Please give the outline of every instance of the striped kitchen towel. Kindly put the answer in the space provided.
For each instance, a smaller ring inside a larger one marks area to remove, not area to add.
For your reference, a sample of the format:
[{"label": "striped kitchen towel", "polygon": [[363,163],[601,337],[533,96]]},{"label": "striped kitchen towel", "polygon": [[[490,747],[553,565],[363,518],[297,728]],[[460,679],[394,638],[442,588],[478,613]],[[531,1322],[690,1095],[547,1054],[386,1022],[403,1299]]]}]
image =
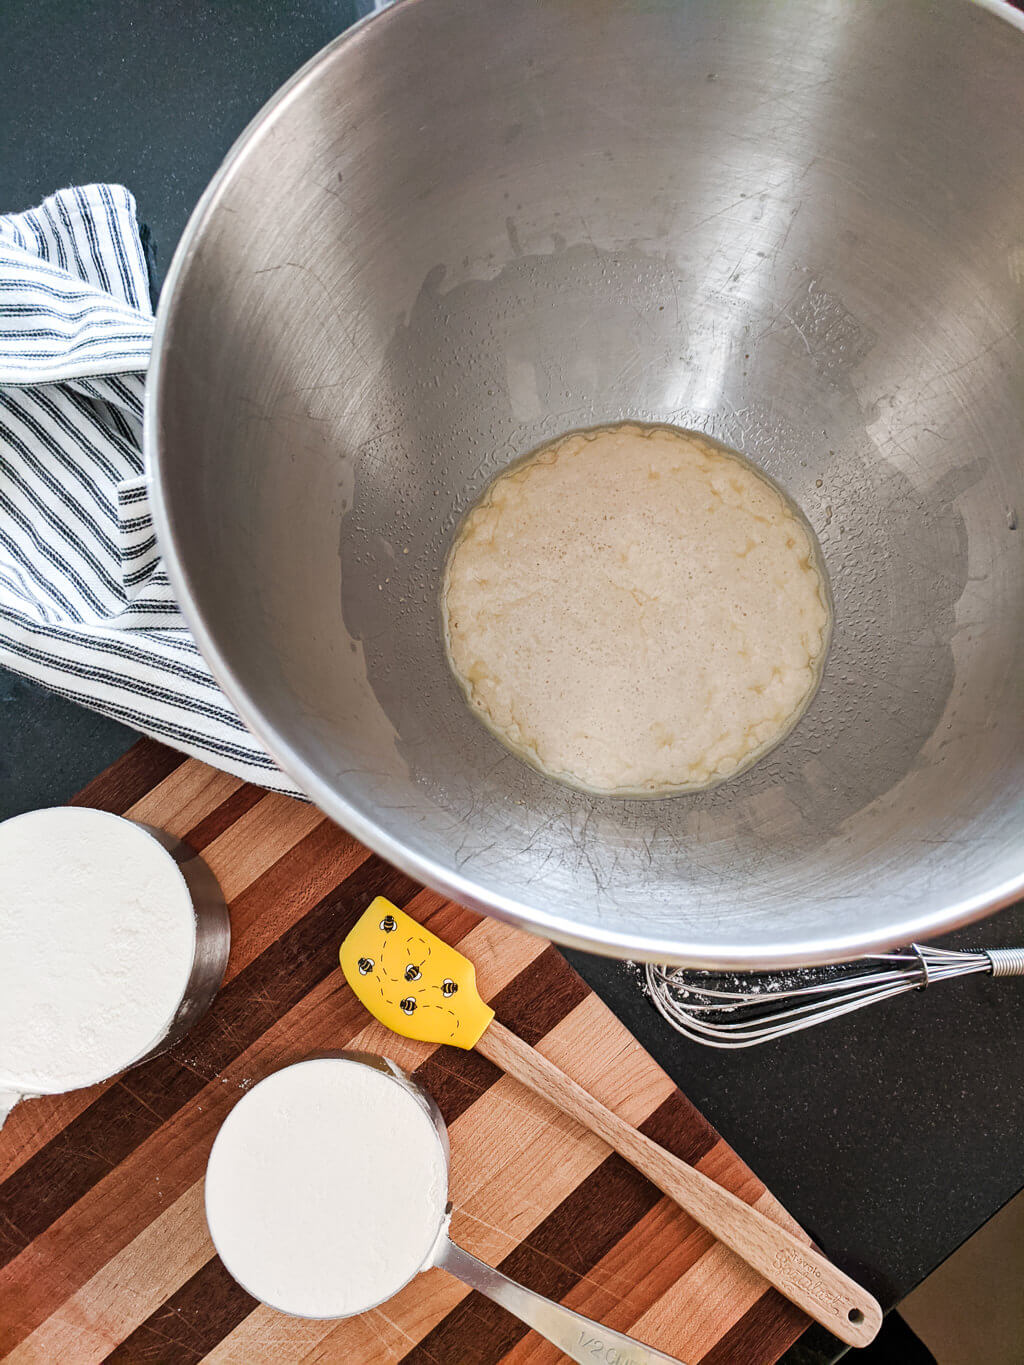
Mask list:
[{"label": "striped kitchen towel", "polygon": [[143,393],[153,328],[148,276],[131,194],[121,186],[99,184],[62,190],[31,211],[0,217],[0,664],[244,779],[282,792],[297,792],[230,707],[203,661],[177,607],[155,543],[141,449]]}]

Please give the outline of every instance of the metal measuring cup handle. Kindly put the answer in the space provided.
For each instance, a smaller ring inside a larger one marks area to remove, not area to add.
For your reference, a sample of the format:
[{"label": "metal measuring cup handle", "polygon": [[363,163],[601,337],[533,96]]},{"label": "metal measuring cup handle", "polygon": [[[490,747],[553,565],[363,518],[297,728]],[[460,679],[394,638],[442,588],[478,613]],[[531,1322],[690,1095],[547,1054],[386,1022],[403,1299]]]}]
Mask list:
[{"label": "metal measuring cup handle", "polygon": [[438,1242],[433,1263],[501,1306],[538,1332],[572,1360],[583,1365],[593,1365],[594,1361],[614,1360],[620,1365],[683,1365],[678,1359],[628,1336],[604,1327],[564,1306],[520,1284],[477,1258],[453,1242],[443,1233]]}]

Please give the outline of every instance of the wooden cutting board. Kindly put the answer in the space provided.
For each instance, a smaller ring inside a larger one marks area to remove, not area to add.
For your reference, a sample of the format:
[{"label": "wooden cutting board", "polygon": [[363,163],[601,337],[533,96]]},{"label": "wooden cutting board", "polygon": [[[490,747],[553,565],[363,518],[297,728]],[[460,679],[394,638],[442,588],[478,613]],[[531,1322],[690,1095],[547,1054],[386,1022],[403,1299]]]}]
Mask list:
[{"label": "wooden cutting board", "polygon": [[656,1140],[792,1228],[778,1203],[550,944],[426,892],[357,843],[311,806],[264,792],[145,740],[85,790],[77,802],[129,815],[183,836],[207,857],[231,905],[233,941],[225,985],[208,1017],[174,1050],[93,1089],[21,1104],[0,1133],[0,1354],[9,1362],[199,1362],[403,1362],[407,1365],[541,1365],[559,1354],[503,1311],[434,1268],[382,1308],[340,1323],[289,1319],[260,1305],[231,1280],[213,1251],[203,1215],[203,1172],[217,1128],[246,1087],[276,1067],[320,1050],[352,1047],[382,1052],[418,1074],[435,1096],[451,1129],[454,1237],[471,1251],[541,1292],[697,1365],[769,1365],[801,1334],[807,1320],[604,1145],[473,1053],[408,1042],[369,1020],[337,968],[339,942],[374,895],[384,894],[473,958],[482,994],[504,1022]]}]

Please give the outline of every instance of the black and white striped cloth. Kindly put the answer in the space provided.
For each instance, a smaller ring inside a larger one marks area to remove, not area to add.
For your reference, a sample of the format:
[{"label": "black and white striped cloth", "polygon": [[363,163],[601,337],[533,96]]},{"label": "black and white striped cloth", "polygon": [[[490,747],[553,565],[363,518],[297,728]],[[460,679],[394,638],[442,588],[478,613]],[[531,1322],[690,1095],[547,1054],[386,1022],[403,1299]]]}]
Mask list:
[{"label": "black and white striped cloth", "polygon": [[141,447],[143,393],[153,328],[147,271],[131,194],[122,186],[98,184],[59,191],[34,210],[0,218],[0,665],[252,782],[292,794],[296,790],[242,723],[215,683],[186,628],[163,570],[152,527]]}]

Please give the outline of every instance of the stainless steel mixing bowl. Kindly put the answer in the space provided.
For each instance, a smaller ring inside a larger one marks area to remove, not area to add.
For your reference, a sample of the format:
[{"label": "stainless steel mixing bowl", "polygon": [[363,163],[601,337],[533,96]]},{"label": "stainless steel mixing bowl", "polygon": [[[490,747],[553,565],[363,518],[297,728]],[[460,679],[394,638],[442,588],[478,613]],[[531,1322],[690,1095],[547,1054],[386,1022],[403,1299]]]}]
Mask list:
[{"label": "stainless steel mixing bowl", "polygon": [[[159,531],[172,579],[205,655],[251,727],[319,805],[387,858],[463,901],[566,942],[622,956],[736,967],[840,959],[960,924],[1020,895],[1024,881],[1024,42],[1020,16],[1000,5],[853,0],[406,0],[328,47],[278,95],[239,141],[196,212],[170,273],[158,323],[147,426]],[[438,577],[457,520],[504,463],[559,432],[626,416],[702,429],[747,453],[790,491],[818,530],[836,598],[835,640],[821,692],[795,732],[760,765],[713,791],[653,803],[591,798],[547,780],[504,751],[466,709],[446,666],[439,634]]]}]

